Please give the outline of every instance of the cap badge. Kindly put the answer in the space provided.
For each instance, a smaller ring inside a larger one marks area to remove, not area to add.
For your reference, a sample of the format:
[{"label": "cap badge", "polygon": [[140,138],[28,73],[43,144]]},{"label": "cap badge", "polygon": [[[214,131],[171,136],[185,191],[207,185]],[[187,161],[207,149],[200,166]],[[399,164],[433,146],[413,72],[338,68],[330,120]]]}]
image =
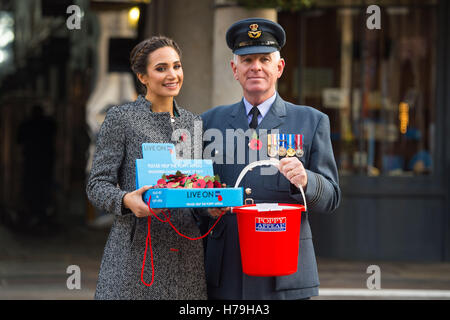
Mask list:
[{"label": "cap badge", "polygon": [[249,26],[250,30],[249,32],[248,30],[248,36],[251,38],[256,39],[260,37],[262,31],[258,30],[258,24],[252,24]]}]

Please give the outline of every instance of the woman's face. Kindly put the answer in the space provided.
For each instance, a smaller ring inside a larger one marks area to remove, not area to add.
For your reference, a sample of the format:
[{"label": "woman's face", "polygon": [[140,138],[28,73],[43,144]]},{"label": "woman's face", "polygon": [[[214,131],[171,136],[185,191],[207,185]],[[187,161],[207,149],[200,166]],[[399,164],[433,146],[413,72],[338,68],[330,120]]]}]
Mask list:
[{"label": "woman's face", "polygon": [[139,80],[147,87],[147,96],[152,97],[172,97],[178,95],[183,83],[183,72],[179,54],[171,47],[166,46],[158,49],[152,52],[148,57],[147,74],[145,75],[139,75]]}]

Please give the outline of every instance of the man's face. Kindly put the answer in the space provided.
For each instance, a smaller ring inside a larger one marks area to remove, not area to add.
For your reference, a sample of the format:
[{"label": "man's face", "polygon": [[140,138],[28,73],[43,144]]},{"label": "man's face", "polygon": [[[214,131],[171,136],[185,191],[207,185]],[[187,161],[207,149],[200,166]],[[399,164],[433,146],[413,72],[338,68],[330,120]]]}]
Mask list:
[{"label": "man's face", "polygon": [[276,51],[275,53],[259,54],[254,54],[238,56],[235,61],[231,61],[231,65],[235,79],[239,81],[244,91],[244,94],[251,95],[256,95],[269,97],[274,94],[276,81],[281,77],[285,64],[283,59],[279,58],[279,55]]}]

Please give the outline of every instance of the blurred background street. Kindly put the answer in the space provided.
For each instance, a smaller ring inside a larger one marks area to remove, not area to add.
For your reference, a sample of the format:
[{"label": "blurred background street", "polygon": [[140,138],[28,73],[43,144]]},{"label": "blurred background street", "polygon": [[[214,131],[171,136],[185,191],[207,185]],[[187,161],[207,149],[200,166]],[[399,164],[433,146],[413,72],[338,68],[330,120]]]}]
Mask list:
[{"label": "blurred background street", "polygon": [[[79,220],[68,217],[63,225],[53,226],[53,231],[43,230],[44,234],[38,232],[22,233],[14,233],[0,225],[0,233],[1,243],[5,244],[0,252],[0,299],[93,299],[101,258],[109,230],[87,228],[85,224],[81,224]],[[76,265],[80,267],[81,273],[81,290],[69,290],[66,283],[68,278],[71,274],[66,273],[69,265]]]}]

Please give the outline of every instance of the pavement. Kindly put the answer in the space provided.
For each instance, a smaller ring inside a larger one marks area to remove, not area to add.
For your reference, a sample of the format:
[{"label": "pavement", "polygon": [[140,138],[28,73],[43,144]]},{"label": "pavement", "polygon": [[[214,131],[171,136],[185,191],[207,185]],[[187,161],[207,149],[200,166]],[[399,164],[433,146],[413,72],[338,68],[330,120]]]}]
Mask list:
[{"label": "pavement", "polygon": [[[109,232],[109,226],[103,227],[89,226],[80,218],[74,216],[67,219],[64,224],[58,224],[52,227],[16,232],[0,224],[0,300],[89,300],[93,299],[98,272],[103,251]],[[317,257],[320,281],[320,295],[312,300],[348,300],[355,299],[384,300],[401,299],[450,300],[450,263],[420,263],[377,261],[348,261],[336,259],[328,259]],[[368,268],[371,264],[379,267],[379,289],[368,289],[367,284],[376,284],[371,277],[373,271],[368,273]],[[81,281],[78,288],[68,289],[77,284],[73,280],[74,272],[68,267],[75,266],[79,268]]]},{"label": "pavement", "polygon": [[[321,285],[319,291],[319,296],[312,298],[319,300],[323,299],[346,300],[360,299],[387,300],[409,300],[413,299],[426,300],[450,300],[450,263],[421,263],[401,262],[379,261],[352,261],[325,259],[318,257],[318,264],[319,276]],[[375,273],[372,266],[378,267],[380,277],[379,278],[378,288],[373,288],[375,283],[374,279]]]}]

